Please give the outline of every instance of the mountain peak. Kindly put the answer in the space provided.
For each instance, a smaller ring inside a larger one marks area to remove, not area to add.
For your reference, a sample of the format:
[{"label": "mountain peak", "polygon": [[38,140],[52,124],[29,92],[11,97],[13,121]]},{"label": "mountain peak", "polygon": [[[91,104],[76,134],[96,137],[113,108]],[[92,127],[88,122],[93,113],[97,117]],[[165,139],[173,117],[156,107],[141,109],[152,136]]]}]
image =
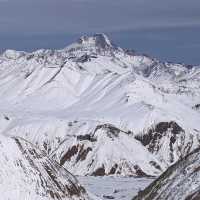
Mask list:
[{"label": "mountain peak", "polygon": [[102,33],[98,33],[96,34],[92,35],[94,36],[83,36],[79,38],[77,42],[80,44],[85,45],[93,45],[100,48],[110,48],[114,46],[111,41],[108,37],[108,36]]}]

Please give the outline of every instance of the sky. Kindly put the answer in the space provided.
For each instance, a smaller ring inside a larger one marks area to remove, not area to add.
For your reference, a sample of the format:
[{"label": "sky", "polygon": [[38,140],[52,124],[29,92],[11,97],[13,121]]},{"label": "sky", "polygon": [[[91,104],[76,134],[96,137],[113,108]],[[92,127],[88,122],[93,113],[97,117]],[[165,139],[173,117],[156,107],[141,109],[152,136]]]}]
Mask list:
[{"label": "sky", "polygon": [[125,48],[130,48],[143,53],[148,54],[164,61],[181,62],[188,64],[200,64],[200,1],[198,0],[102,0],[0,0],[0,51],[7,49],[11,49],[31,51],[41,48],[50,48],[54,49],[62,48],[74,41],[82,35],[91,35],[95,33],[105,33],[118,45]]}]

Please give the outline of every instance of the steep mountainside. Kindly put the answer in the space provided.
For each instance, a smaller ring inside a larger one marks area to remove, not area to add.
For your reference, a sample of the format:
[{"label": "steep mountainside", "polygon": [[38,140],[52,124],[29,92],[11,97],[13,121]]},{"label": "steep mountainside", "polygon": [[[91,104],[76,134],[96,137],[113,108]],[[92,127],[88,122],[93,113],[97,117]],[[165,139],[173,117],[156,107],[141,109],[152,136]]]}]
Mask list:
[{"label": "steep mountainside", "polygon": [[196,149],[185,157],[172,166],[155,181],[143,191],[139,192],[138,196],[133,199],[136,200],[172,200],[176,199],[181,200],[196,200],[200,199],[200,159],[199,155],[200,153],[200,149]]},{"label": "steep mountainside", "polygon": [[111,174],[157,176],[169,166],[199,146],[200,136],[200,126],[199,122],[200,114],[198,107],[200,103],[200,68],[181,64],[165,63],[133,51],[121,49],[115,45],[104,34],[97,34],[91,37],[86,36],[82,37],[76,42],[61,50],[40,50],[30,53],[8,50],[0,56],[0,134],[23,138],[32,143],[42,150],[50,157],[75,174],[84,175],[107,175]]},{"label": "steep mountainside", "polygon": [[54,161],[46,157],[45,153],[41,151],[25,140],[21,138],[15,137],[11,138],[3,136],[0,136],[0,162],[1,166],[0,171],[0,189],[1,199],[7,200],[11,199],[20,200],[30,199],[33,200],[56,200],[88,200],[93,198],[89,197],[85,190],[78,182],[76,178]]}]

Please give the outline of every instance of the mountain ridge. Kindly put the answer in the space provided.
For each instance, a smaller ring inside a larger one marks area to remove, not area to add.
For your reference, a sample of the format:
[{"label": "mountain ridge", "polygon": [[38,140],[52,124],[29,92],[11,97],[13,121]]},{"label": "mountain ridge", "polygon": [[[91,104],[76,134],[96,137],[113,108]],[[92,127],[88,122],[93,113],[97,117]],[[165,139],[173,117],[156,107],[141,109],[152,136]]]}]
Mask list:
[{"label": "mountain ridge", "polygon": [[[90,175],[99,174],[95,172],[100,170],[102,175],[109,175],[111,171],[119,175],[138,175],[157,176],[174,163],[189,152],[199,146],[199,138],[200,128],[198,120],[200,114],[196,107],[199,103],[200,91],[200,67],[189,67],[185,65],[168,63],[163,63],[153,58],[117,47],[104,35],[98,34],[94,36],[84,36],[76,42],[61,50],[38,50],[31,53],[7,51],[0,55],[0,109],[1,115],[0,122],[2,134],[6,135],[23,137],[43,150],[54,159],[75,174]],[[139,151],[144,156],[142,161],[133,153]],[[148,143],[144,145],[144,138],[149,138]],[[107,145],[111,146],[110,150],[106,151]],[[97,127],[102,127],[96,132]],[[119,145],[119,150],[114,146]],[[130,144],[125,149],[126,144]]]}]

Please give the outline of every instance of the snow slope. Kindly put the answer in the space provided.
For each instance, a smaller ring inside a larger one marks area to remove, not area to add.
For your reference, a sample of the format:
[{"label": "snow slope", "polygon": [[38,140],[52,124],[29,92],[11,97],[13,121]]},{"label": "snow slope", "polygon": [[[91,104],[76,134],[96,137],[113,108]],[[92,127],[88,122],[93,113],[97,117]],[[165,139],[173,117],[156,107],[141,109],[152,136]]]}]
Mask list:
[{"label": "snow slope", "polygon": [[44,152],[41,151],[25,140],[17,137],[13,138],[6,137],[1,135],[0,138],[0,166],[1,164],[0,173],[0,187],[1,199],[6,200],[23,200],[27,199],[36,200],[48,200],[52,199],[67,200],[67,199],[74,200],[86,200],[93,199],[86,192],[84,188],[80,185],[76,178],[65,169],[60,166],[59,164],[54,161],[49,159]]},{"label": "snow slope", "polygon": [[200,96],[200,67],[188,66],[183,64],[163,63],[153,58],[128,50],[121,49],[115,45],[103,34],[97,34],[91,37],[87,36],[82,37],[76,42],[61,50],[40,50],[30,53],[7,50],[0,57],[0,132],[4,135],[24,138],[46,152],[51,159],[55,160],[72,172],[79,175],[107,175],[111,174],[156,176],[178,160],[199,146],[199,141],[200,126],[199,122],[200,114],[198,108]]}]

